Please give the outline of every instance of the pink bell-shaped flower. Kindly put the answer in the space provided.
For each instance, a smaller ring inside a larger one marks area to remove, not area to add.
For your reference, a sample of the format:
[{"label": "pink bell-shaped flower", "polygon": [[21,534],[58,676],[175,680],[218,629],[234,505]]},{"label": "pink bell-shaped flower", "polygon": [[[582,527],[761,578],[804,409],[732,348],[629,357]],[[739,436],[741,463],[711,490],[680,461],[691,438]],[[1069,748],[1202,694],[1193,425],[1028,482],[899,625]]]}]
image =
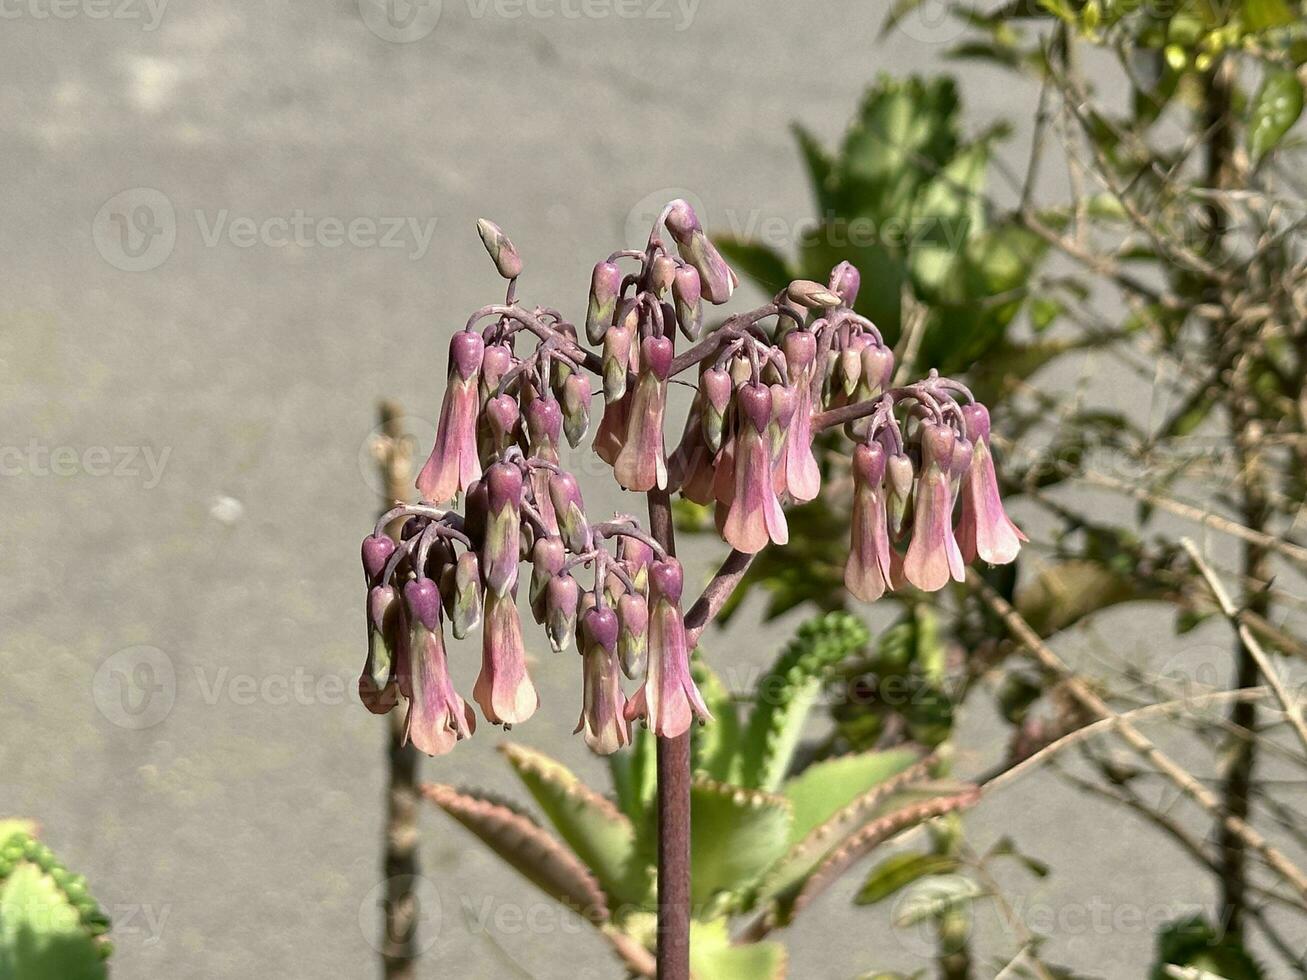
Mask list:
[{"label": "pink bell-shaped flower", "polygon": [[734,489],[721,530],[725,540],[735,549],[748,554],[757,553],[770,542],[785,544],[788,540],[788,526],[774,488],[771,449],[767,432],[772,416],[772,393],[765,385],[751,383],[741,386],[736,395],[736,404],[739,414],[733,458]]},{"label": "pink bell-shaped flower", "polygon": [[583,661],[583,703],[580,717],[574,733],[582,733],[586,744],[596,753],[608,755],[630,742],[629,723],[625,716],[627,700],[622,689],[616,649],[619,629],[617,617],[609,607],[587,609],[581,618],[578,639]]},{"label": "pink bell-shaped flower", "polygon": [[956,439],[954,431],[946,425],[925,420],[921,425],[922,466],[914,492],[914,521],[911,541],[904,560],[903,573],[911,584],[925,591],[935,591],[946,585],[951,578],[960,582],[965,580],[964,562],[953,532],[952,512],[955,499],[950,472]]},{"label": "pink bell-shaped flower", "polygon": [[892,572],[884,483],[886,464],[885,451],[879,443],[857,445],[853,455],[854,496],[852,508],[850,551],[846,562],[844,580],[849,593],[861,601],[870,602],[880,598],[890,587]]},{"label": "pink bell-shaped flower", "polygon": [[512,592],[501,595],[488,590],[483,615],[483,645],[482,666],[472,695],[491,724],[511,725],[526,721],[537,709],[539,702],[538,694],[528,673],[520,621]]},{"label": "pink bell-shaped flower", "polygon": [[481,466],[477,451],[477,423],[480,406],[478,379],[484,353],[484,343],[479,334],[465,331],[457,333],[450,341],[449,376],[432,453],[417,478],[417,487],[423,498],[438,504],[449,502],[481,476]]},{"label": "pink bell-shaped flower", "polygon": [[963,559],[969,562],[978,557],[990,564],[1006,564],[1016,559],[1021,543],[1029,539],[1006,515],[999,492],[990,446],[990,421],[987,409],[978,403],[964,406],[962,411],[968,436],[973,446],[970,463],[961,477],[961,511],[956,535]]},{"label": "pink bell-shaped flower", "polygon": [[449,676],[442,628],[440,595],[434,582],[427,578],[408,582],[404,590],[411,630],[410,653],[407,693],[410,700],[405,725],[405,740],[427,755],[442,755],[451,750],[457,741],[470,737],[475,730],[475,718],[471,709],[455,691]]},{"label": "pink bell-shaped flower", "polygon": [[696,715],[701,721],[710,720],[711,716],[690,674],[688,643],[679,601],[683,590],[683,571],[677,559],[668,558],[654,563],[650,570],[650,615],[646,680],[626,708],[626,719],[645,718],[656,736],[667,738],[676,737],[687,731]]}]

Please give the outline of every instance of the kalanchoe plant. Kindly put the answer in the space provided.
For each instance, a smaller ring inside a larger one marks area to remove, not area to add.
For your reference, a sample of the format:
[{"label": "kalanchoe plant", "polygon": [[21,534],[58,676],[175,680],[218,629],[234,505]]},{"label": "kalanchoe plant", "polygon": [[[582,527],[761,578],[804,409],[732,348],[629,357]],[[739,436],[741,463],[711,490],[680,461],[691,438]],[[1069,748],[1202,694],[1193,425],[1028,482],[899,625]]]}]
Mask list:
[{"label": "kalanchoe plant", "polygon": [[[555,308],[525,306],[515,299],[521,259],[501,229],[483,220],[478,230],[508,287],[506,300],[477,310],[451,340],[446,389],[434,448],[417,482],[423,501],[384,513],[363,545],[370,645],[359,693],[372,712],[387,712],[406,700],[406,738],[430,755],[444,753],[476,729],[472,712],[450,683],[444,637],[446,619],[458,638],[481,625],[483,665],[472,695],[487,722],[507,727],[527,720],[538,707],[517,606],[521,563],[530,562],[529,607],[555,650],[566,649],[573,633],[582,663],[580,732],[597,752],[610,753],[631,741],[630,724],[643,719],[657,737],[673,741],[712,716],[691,674],[690,652],[760,550],[789,540],[784,505],[814,498],[821,487],[812,442],[820,431],[842,424],[856,443],[859,502],[846,573],[851,591],[866,600],[909,585],[932,591],[964,576],[964,558],[1011,562],[1021,536],[1002,510],[988,448],[988,416],[962,384],[934,374],[911,385],[891,386],[895,358],[873,323],[853,310],[860,274],[846,262],[834,269],[827,284],[796,280],[760,308],[729,317],[705,335],[702,302],[725,303],[738,283],[688,204],[677,199],[663,209],[643,250],[618,250],[594,267],[584,333],[597,352],[580,345],[577,329]],[[651,530],[628,515],[592,522],[576,478],[562,465],[561,439],[578,446],[591,420],[590,372],[600,379],[606,400],[593,445],[624,489],[649,494]],[[734,551],[693,607],[683,605],[684,571],[674,556],[668,493],[714,507],[718,532]],[[683,427],[667,424],[669,384],[697,375],[696,393]],[[622,672],[641,684],[628,701],[622,687]],[[664,433],[680,429],[680,443],[668,450]],[[384,529],[403,519],[397,542]],[[678,332],[689,345],[676,353]]]}]

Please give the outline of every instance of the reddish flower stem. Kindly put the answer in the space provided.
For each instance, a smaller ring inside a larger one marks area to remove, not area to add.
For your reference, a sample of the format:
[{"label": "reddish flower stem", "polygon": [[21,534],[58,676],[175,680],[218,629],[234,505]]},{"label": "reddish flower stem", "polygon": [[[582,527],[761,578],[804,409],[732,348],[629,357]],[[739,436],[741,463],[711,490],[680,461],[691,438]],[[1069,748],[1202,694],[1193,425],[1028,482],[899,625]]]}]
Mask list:
[{"label": "reddish flower stem", "polygon": [[[690,784],[691,778],[690,733],[671,739],[657,738],[658,883],[657,916],[657,980],[689,980],[690,922]],[[669,492],[655,489],[647,494],[651,533],[668,554],[675,555],[675,542]]]}]

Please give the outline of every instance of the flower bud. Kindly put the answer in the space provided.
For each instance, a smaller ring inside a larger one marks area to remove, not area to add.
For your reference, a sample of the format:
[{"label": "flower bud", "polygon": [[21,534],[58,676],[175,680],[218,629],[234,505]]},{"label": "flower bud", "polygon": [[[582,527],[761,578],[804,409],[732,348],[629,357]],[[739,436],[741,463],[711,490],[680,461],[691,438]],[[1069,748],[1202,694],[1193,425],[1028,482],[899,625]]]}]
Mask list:
[{"label": "flower bud", "polygon": [[648,583],[648,570],[654,559],[654,551],[645,541],[626,535],[619,536],[617,548],[617,556],[637,590],[641,592],[647,591]]},{"label": "flower bud", "polygon": [[830,289],[838,295],[845,306],[853,308],[860,286],[860,272],[850,263],[845,261],[837,265],[831,274],[829,282]]},{"label": "flower bud", "polygon": [[824,286],[811,280],[795,280],[788,285],[785,296],[795,303],[808,309],[818,309],[838,307],[841,303],[840,297]]},{"label": "flower bud", "polygon": [[861,350],[851,345],[841,352],[839,362],[839,369],[843,394],[850,395],[857,389],[862,373]]},{"label": "flower bud", "polygon": [[733,389],[732,379],[726,371],[716,368],[710,368],[701,375],[700,384],[701,406],[704,438],[710,451],[715,453],[721,448],[725,415],[729,405]]},{"label": "flower bud", "polygon": [[889,349],[872,343],[861,351],[862,382],[868,389],[866,397],[874,397],[887,390],[891,383],[894,370],[894,355]]},{"label": "flower bud", "polygon": [[650,272],[650,284],[655,295],[662,297],[673,284],[677,270],[676,262],[669,255],[661,254],[654,259]]},{"label": "flower bud", "polygon": [[695,268],[700,277],[703,297],[713,304],[721,304],[729,300],[739,280],[704,233],[697,217],[688,203],[682,200],[675,200],[669,207],[665,223],[677,245],[682,258]]},{"label": "flower bud", "polygon": [[484,400],[494,395],[502,378],[513,366],[515,359],[510,347],[503,344],[495,344],[486,348],[483,354],[481,372],[481,396]]},{"label": "flower bud", "polygon": [[643,595],[627,593],[620,598],[617,605],[620,628],[618,650],[623,672],[628,678],[635,679],[643,673],[646,664],[649,617],[647,601]]},{"label": "flower bud", "polygon": [[688,265],[677,268],[672,286],[677,322],[683,334],[691,341],[697,340],[702,332],[703,319],[702,304],[702,287],[699,275],[693,267]]},{"label": "flower bud", "polygon": [[888,495],[887,506],[891,531],[896,535],[901,532],[915,477],[913,464],[906,454],[897,454],[889,457],[886,466]]},{"label": "flower bud", "polygon": [[591,549],[590,531],[579,486],[574,476],[566,471],[551,475],[548,484],[548,494],[554,509],[560,534],[568,549],[578,555]]},{"label": "flower bud", "polygon": [[553,652],[560,653],[567,649],[576,626],[580,590],[576,581],[571,575],[559,575],[550,580],[546,589],[545,608],[545,627]]},{"label": "flower bud", "polygon": [[622,273],[617,265],[603,260],[595,265],[592,276],[586,323],[586,334],[590,343],[597,345],[602,341],[605,333],[612,324],[622,284]]},{"label": "flower bud", "polygon": [[367,612],[368,626],[368,653],[358,684],[360,700],[373,714],[385,714],[395,706],[398,700],[398,691],[394,676],[398,642],[402,642],[399,632],[400,603],[395,589],[389,586],[376,586],[369,590]]},{"label": "flower bud", "polygon": [[541,537],[534,543],[531,554],[532,572],[529,588],[529,597],[534,617],[538,623],[544,621],[544,597],[549,581],[561,573],[566,562],[565,546],[559,537]]},{"label": "flower bud", "polygon": [[504,394],[487,400],[483,414],[492,440],[492,453],[497,454],[503,451],[516,437],[516,431],[520,417],[520,411],[517,401],[508,395]]},{"label": "flower bud", "polygon": [[553,462],[557,460],[557,449],[562,429],[562,411],[557,401],[551,398],[536,398],[526,407],[526,419],[529,444],[533,454]]},{"label": "flower bud", "polygon": [[433,633],[439,629],[441,620],[441,597],[435,582],[430,579],[424,578],[410,581],[404,586],[404,599],[411,621],[420,624]]},{"label": "flower bud", "polygon": [[467,551],[462,554],[454,565],[453,586],[453,601],[451,615],[453,636],[458,639],[464,638],[480,624],[482,612],[482,586],[478,559],[475,551]]},{"label": "flower bud", "polygon": [[361,551],[366,581],[371,585],[379,585],[381,575],[386,565],[396,548],[394,541],[386,534],[370,535],[363,540]]},{"label": "flower bud", "polygon": [[793,330],[784,337],[782,344],[790,381],[795,381],[815,362],[817,345],[815,335],[807,330]]},{"label": "flower bud", "polygon": [[479,334],[469,331],[460,331],[451,338],[450,347],[450,372],[465,380],[469,380],[480,371],[485,353],[484,341]]},{"label": "flower bud", "polygon": [[570,445],[576,448],[583,439],[589,427],[592,396],[591,384],[587,375],[573,372],[564,382],[561,397],[564,431]]},{"label": "flower bud", "polygon": [[520,508],[523,486],[522,474],[514,464],[498,461],[489,467],[484,481],[487,487],[488,518],[483,547],[482,569],[488,588],[498,596],[507,595],[516,583],[520,544]]},{"label": "flower bud", "polygon": [[509,281],[515,279],[521,274],[522,268],[521,260],[513,244],[499,227],[489,220],[483,218],[477,220],[477,229],[485,247],[501,276]]},{"label": "flower bud", "polygon": [[605,397],[610,402],[621,398],[626,392],[631,353],[636,335],[635,324],[625,320],[609,328],[603,339],[602,371]]}]

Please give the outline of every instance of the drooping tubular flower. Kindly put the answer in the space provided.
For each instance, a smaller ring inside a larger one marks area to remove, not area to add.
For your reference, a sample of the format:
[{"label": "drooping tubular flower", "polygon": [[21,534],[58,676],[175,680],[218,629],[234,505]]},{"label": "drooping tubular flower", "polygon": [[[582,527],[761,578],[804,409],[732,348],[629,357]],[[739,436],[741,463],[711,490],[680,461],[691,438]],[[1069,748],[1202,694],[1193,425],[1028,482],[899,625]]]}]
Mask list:
[{"label": "drooping tubular flower", "polygon": [[458,740],[470,737],[475,729],[475,718],[471,710],[453,688],[448,672],[441,620],[441,600],[435,583],[427,578],[410,581],[405,587],[404,596],[411,628],[410,661],[406,684],[400,679],[410,703],[405,724],[405,739],[427,755],[441,755],[449,751]]},{"label": "drooping tubular flower", "polygon": [[443,401],[434,448],[417,479],[417,487],[423,498],[439,504],[447,502],[481,476],[481,466],[477,451],[477,420],[481,405],[478,387],[478,377],[484,352],[484,343],[480,335],[469,331],[456,333],[450,344],[448,384]]},{"label": "drooping tubular flower", "polygon": [[673,353],[672,343],[667,337],[648,337],[641,343],[640,368],[636,387],[631,396],[626,435],[621,450],[613,464],[616,478],[625,489],[642,492],[667,486],[667,469],[664,451],[663,426],[667,392],[667,384]]},{"label": "drooping tubular flower", "polygon": [[990,446],[990,422],[988,410],[977,402],[962,408],[967,434],[972,444],[972,453],[969,465],[961,478],[961,516],[957,531],[958,542],[964,561],[971,562],[977,557],[990,564],[1005,564],[1014,560],[1022,543],[1029,539],[1008,517],[1001,501]]},{"label": "drooping tubular flower", "polygon": [[820,491],[820,471],[813,450],[811,378],[816,361],[816,338],[810,331],[795,330],[786,335],[783,342],[789,385],[796,391],[797,402],[786,442],[783,471],[785,489],[794,501],[803,502],[814,500]]},{"label": "drooping tubular flower", "polygon": [[610,607],[592,607],[582,615],[577,634],[583,662],[583,700],[580,718],[574,733],[582,733],[586,744],[596,753],[608,755],[630,742],[629,723],[626,718],[627,699],[622,689],[616,649],[619,627],[617,618]]},{"label": "drooping tubular flower", "polygon": [[953,533],[952,512],[955,498],[951,478],[951,466],[957,436],[951,427],[927,419],[921,423],[922,466],[914,492],[915,513],[912,537],[903,565],[904,575],[910,583],[925,591],[936,591],[953,579],[960,582],[965,580],[964,562]]},{"label": "drooping tubular flower", "polygon": [[785,544],[788,540],[788,526],[774,488],[773,463],[767,432],[772,417],[773,395],[767,386],[748,382],[736,391],[736,401],[739,417],[736,428],[733,464],[734,485],[722,531],[723,538],[735,549],[748,554],[757,553],[770,542]]},{"label": "drooping tubular flower", "polygon": [[370,711],[376,714],[386,714],[395,707],[398,697],[394,657],[392,653],[399,641],[398,630],[405,628],[400,608],[401,601],[392,586],[375,586],[369,591],[367,612],[368,628],[368,654],[358,683],[360,699]]},{"label": "drooping tubular flower", "polygon": [[851,595],[864,602],[871,602],[881,597],[891,586],[891,549],[888,532],[885,491],[882,485],[886,468],[885,451],[878,442],[855,446],[852,464],[854,480],[854,497],[852,506],[850,551],[845,567],[844,582]]},{"label": "drooping tubular flower", "polygon": [[644,682],[625,710],[627,719],[645,718],[656,735],[665,738],[677,737],[687,731],[695,717],[705,723],[711,716],[691,676],[688,645],[680,605],[684,579],[680,562],[669,557],[653,564],[649,572],[650,608],[647,675]]},{"label": "drooping tubular flower", "polygon": [[513,725],[526,721],[538,707],[539,697],[527,670],[521,627],[513,593],[500,595],[488,590],[485,602],[481,669],[472,695],[491,724]]},{"label": "drooping tubular flower", "polygon": [[692,207],[687,202],[678,199],[667,206],[666,213],[666,224],[683,259],[695,268],[699,277],[703,296],[716,305],[729,300],[738,281],[736,274],[729,267],[706,235]]},{"label": "drooping tubular flower", "polygon": [[488,497],[488,517],[482,553],[481,566],[487,588],[494,594],[501,597],[507,595],[516,586],[520,548],[520,514],[523,486],[522,472],[513,464],[501,461],[491,465],[484,481]]}]

